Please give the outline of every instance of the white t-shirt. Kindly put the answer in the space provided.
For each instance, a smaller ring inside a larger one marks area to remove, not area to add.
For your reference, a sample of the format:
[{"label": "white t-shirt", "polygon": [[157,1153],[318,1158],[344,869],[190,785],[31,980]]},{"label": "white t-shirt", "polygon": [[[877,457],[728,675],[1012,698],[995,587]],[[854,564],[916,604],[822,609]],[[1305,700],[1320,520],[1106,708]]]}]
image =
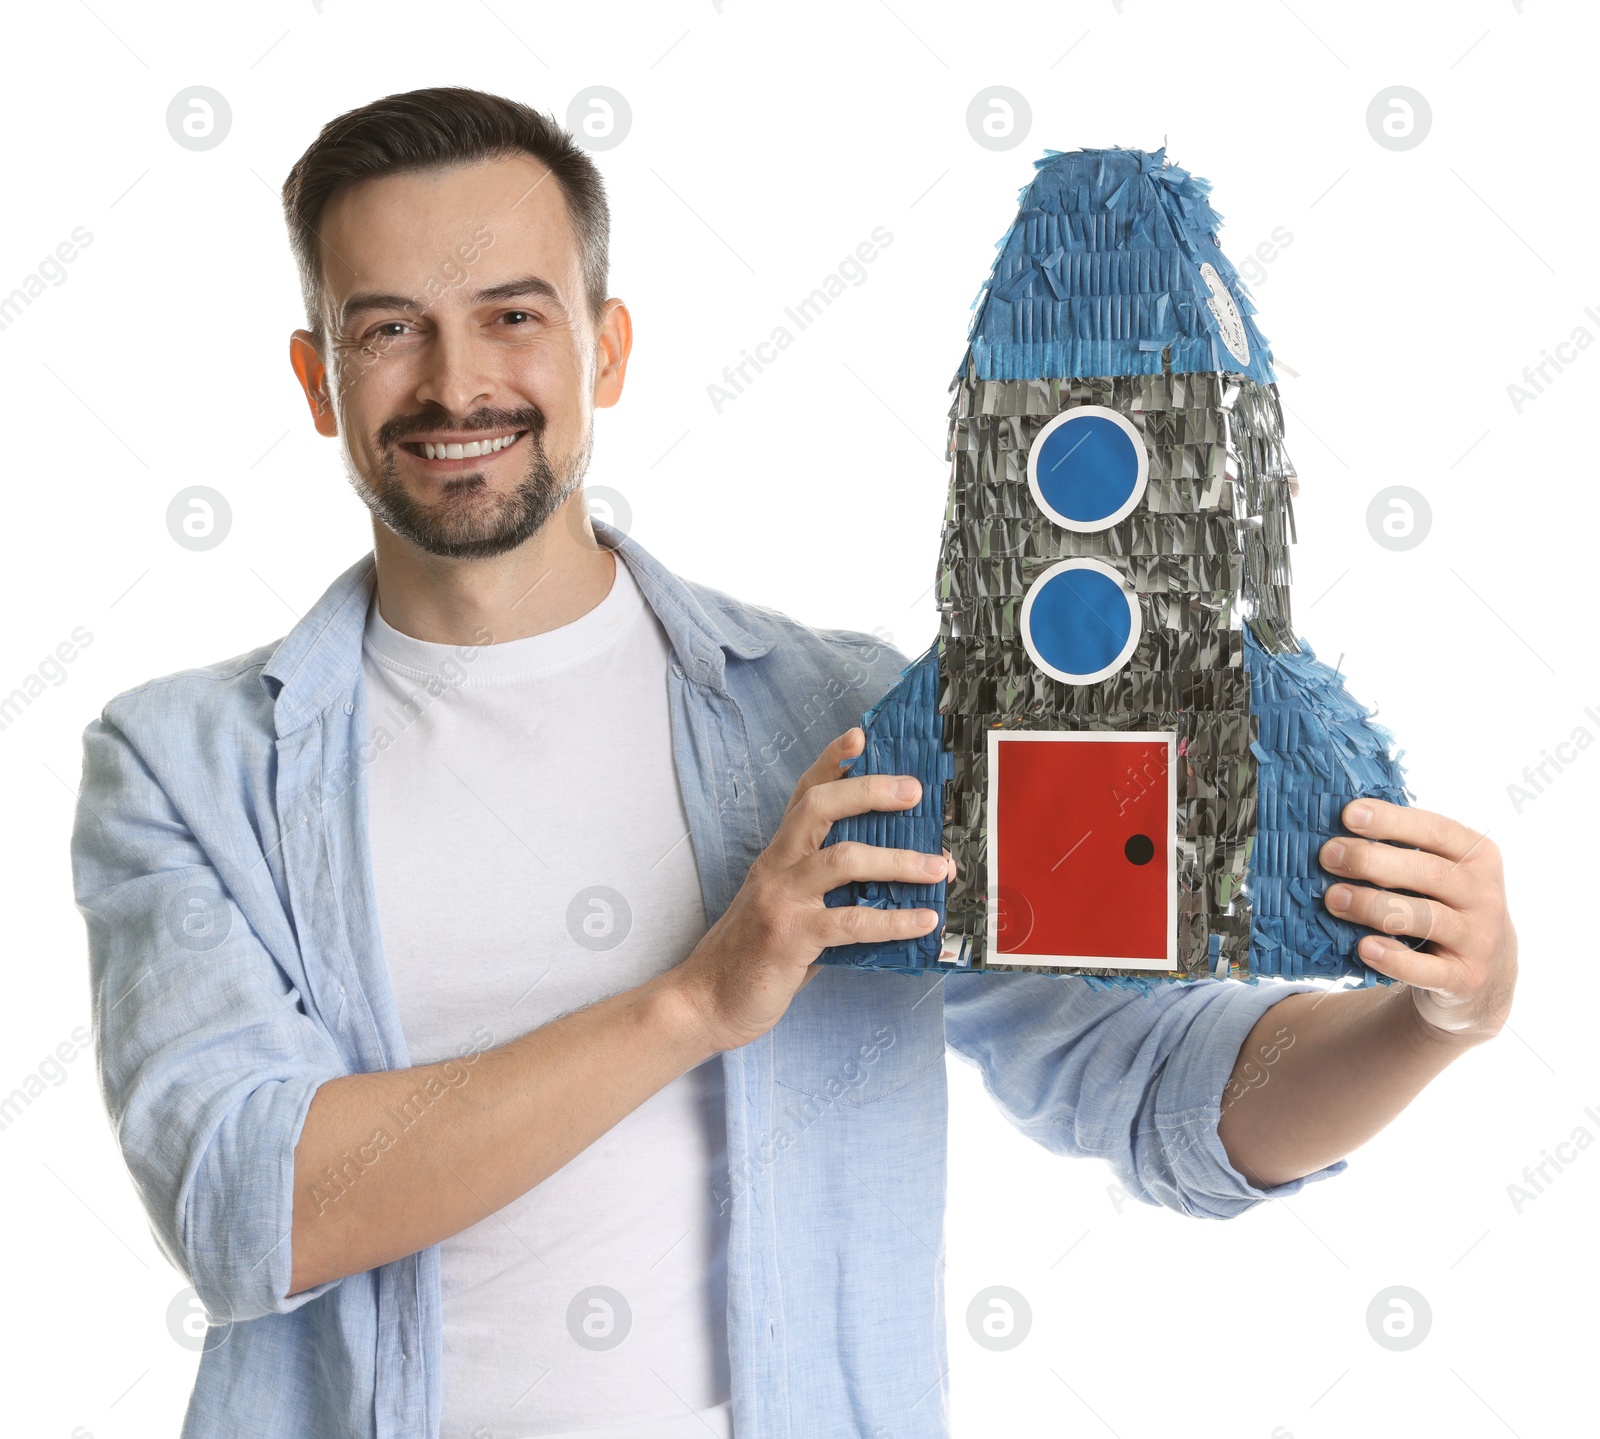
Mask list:
[{"label": "white t-shirt", "polygon": [[[498,1044],[658,974],[688,956],[707,925],[671,749],[667,683],[670,643],[621,558],[609,594],[576,621],[537,636],[473,647],[424,642],[394,630],[371,604],[363,653],[368,709],[369,826],[380,928],[411,1064],[428,1064]],[[442,1439],[614,1439],[703,1439],[731,1434],[725,1305],[726,1149],[720,1056],[671,1082],[540,1185],[442,1244],[443,1338]]]}]

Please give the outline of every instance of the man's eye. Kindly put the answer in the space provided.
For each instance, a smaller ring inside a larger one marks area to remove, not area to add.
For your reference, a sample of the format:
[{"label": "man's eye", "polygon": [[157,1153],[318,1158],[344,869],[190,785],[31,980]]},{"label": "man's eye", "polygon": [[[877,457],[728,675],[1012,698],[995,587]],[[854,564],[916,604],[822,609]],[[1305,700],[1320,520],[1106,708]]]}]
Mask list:
[{"label": "man's eye", "polygon": [[360,348],[368,348],[402,337],[408,330],[407,322],[397,320],[377,324],[348,343]]},{"label": "man's eye", "polygon": [[500,318],[504,321],[509,321],[515,324],[520,324],[536,320],[538,318],[533,312],[514,310],[503,314]]}]

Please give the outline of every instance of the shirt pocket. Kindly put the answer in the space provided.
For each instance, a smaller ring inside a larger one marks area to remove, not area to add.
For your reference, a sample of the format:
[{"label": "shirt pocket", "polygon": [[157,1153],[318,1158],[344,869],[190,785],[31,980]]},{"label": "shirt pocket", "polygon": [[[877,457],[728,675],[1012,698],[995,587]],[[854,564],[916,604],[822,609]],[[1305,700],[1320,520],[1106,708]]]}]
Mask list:
[{"label": "shirt pocket", "polygon": [[801,990],[773,1032],[774,1080],[784,1087],[838,1103],[865,1105],[881,1100],[906,1087],[945,1054],[945,1036],[941,974],[865,970],[841,966],[820,966],[818,975]]}]

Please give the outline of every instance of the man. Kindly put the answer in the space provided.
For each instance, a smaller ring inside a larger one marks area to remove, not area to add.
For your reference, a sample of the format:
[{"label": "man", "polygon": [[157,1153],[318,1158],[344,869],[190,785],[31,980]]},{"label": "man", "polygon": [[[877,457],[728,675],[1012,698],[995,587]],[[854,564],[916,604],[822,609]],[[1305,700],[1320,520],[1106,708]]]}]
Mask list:
[{"label": "man", "polygon": [[1347,917],[1432,942],[1420,952],[1374,937],[1362,957],[1403,984],[1348,992],[1216,982],[1107,993],[1070,978],[988,972],[927,978],[814,966],[825,945],[926,932],[934,914],[825,907],[823,894],[845,881],[943,877],[948,857],[822,841],[836,818],[915,803],[915,780],[839,777],[863,741],[854,719],[890,686],[906,658],[859,632],[818,631],[672,575],[630,538],[587,517],[582,490],[595,409],[620,400],[632,336],[627,307],[607,295],[607,204],[592,162],[552,121],[508,100],[452,88],[390,97],[331,122],[290,173],[284,199],[310,317],[290,351],[319,432],[339,439],[352,484],[373,513],[374,543],[282,641],[121,694],[89,728],[74,851],[77,896],[88,925],[103,1093],[156,1234],[212,1315],[185,1436],[430,1436],[933,1436],[945,1433],[941,1249],[947,1044],[978,1066],[1006,1117],[1052,1151],[1102,1157],[1141,1200],[1219,1219],[1332,1174],[1454,1057],[1504,1024],[1516,949],[1494,846],[1444,817],[1368,801],[1347,811],[1358,838],[1323,850]]}]

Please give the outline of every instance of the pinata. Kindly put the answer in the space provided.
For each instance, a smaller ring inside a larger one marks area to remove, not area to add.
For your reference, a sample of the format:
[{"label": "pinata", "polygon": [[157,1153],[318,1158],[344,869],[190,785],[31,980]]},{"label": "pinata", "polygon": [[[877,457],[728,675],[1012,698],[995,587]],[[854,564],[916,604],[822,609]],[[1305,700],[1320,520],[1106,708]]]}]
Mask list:
[{"label": "pinata", "polygon": [[821,962],[906,971],[1001,969],[1086,976],[1098,983],[1353,976],[1381,981],[1355,954],[1363,929],[1327,912],[1318,852],[1355,796],[1410,802],[1394,740],[1291,626],[1289,557],[1295,488],[1271,354],[1237,271],[1220,248],[1209,183],[1153,152],[1116,148],[1044,154],[974,306],[966,351],[951,384],[948,493],[937,570],[939,636],[863,719],[867,746],[845,773],[916,774],[924,791],[914,809],[841,819],[827,837],[954,855],[959,872],[948,884],[853,883],[829,892],[828,904],[935,908],[943,922],[922,938],[829,948]]}]

